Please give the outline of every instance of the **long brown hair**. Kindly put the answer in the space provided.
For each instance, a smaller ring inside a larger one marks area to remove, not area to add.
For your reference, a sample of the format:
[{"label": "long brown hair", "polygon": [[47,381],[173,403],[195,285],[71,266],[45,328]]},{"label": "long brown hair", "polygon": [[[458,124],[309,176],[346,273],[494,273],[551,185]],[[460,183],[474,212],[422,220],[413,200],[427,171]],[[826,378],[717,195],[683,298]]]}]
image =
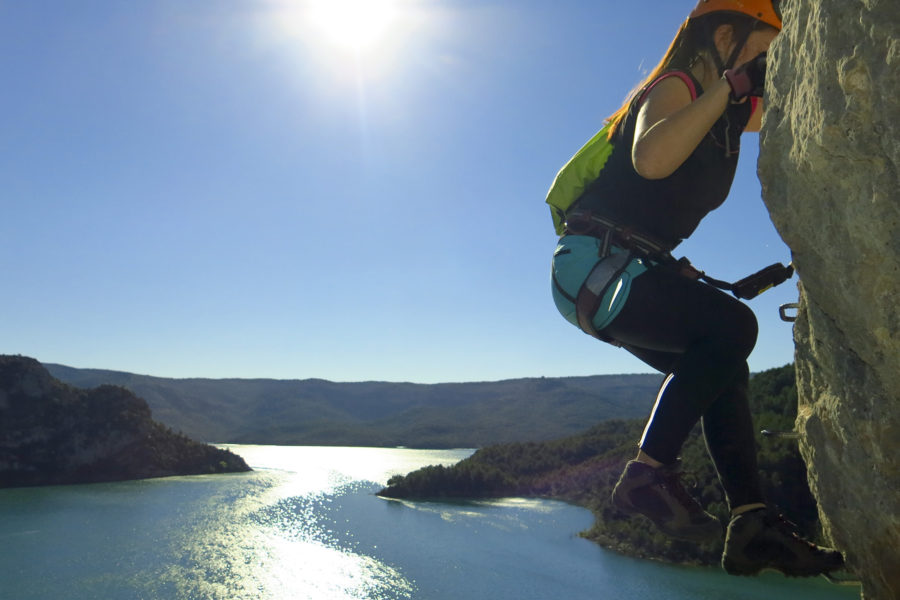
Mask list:
[{"label": "long brown hair", "polygon": [[624,104],[604,121],[609,125],[608,140],[613,138],[622,122],[631,109],[634,98],[648,85],[666,71],[675,69],[690,70],[702,57],[702,52],[716,52],[712,37],[717,28],[722,25],[731,25],[735,30],[747,34],[762,23],[746,15],[732,12],[716,12],[686,20],[680,27],[669,47],[659,63],[629,94]]}]

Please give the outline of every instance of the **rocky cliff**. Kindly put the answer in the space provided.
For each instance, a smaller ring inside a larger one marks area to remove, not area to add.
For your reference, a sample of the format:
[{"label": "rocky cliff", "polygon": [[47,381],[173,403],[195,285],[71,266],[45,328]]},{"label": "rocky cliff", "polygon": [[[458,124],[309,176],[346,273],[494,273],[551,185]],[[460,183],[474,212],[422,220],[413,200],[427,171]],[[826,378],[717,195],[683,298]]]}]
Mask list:
[{"label": "rocky cliff", "polygon": [[150,410],[144,401],[123,388],[108,385],[85,391],[67,386],[55,379],[35,360],[22,357],[0,356],[0,488],[16,486],[85,483],[178,475],[249,471],[247,464],[233,453],[195,442],[152,420]]},{"label": "rocky cliff", "polygon": [[783,3],[785,28],[770,50],[765,120],[761,134],[760,172],[764,198],[776,227],[792,251],[800,281],[800,309],[794,330],[800,403],[797,424],[812,490],[819,502],[823,527],[863,581],[863,596],[871,600],[900,599],[900,437],[900,196],[897,191],[900,157],[900,4],[895,0],[794,0]]}]

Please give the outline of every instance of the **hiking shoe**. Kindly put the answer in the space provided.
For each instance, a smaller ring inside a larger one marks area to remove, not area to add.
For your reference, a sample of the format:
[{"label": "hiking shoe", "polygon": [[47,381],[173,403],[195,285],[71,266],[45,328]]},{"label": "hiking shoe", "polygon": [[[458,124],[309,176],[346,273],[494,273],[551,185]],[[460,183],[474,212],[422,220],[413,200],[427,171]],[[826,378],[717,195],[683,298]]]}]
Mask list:
[{"label": "hiking shoe", "polygon": [[803,577],[825,574],[843,567],[844,559],[839,551],[828,548],[821,548],[799,536],[794,525],[773,509],[757,509],[734,517],[729,524],[721,566],[731,575],[755,575],[765,569],[774,569],[788,576]]},{"label": "hiking shoe", "polygon": [[686,491],[681,481],[680,462],[656,468],[637,461],[629,461],[612,494],[613,505],[624,512],[631,514],[640,514],[648,518],[662,531],[672,537],[689,541],[704,542],[713,541],[721,537],[722,527],[718,519],[704,510]]}]

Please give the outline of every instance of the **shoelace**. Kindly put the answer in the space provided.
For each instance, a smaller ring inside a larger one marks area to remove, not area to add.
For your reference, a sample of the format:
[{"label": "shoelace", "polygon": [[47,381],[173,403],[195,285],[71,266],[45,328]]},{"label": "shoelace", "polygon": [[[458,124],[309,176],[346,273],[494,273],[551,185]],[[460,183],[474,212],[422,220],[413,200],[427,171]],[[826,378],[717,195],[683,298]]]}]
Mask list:
[{"label": "shoelace", "polygon": [[[676,469],[668,469],[664,470],[662,468],[657,470],[657,472],[662,484],[683,507],[687,509],[689,513],[695,514],[704,512],[695,500],[686,490],[682,480],[687,479],[688,475],[681,471]],[[695,483],[697,479],[692,479]]]},{"label": "shoelace", "polygon": [[770,511],[765,520],[767,524],[771,525],[782,534],[799,542],[806,545],[809,550],[814,553],[821,554],[825,553],[825,551],[812,542],[799,535],[797,525],[786,518],[778,511]]}]

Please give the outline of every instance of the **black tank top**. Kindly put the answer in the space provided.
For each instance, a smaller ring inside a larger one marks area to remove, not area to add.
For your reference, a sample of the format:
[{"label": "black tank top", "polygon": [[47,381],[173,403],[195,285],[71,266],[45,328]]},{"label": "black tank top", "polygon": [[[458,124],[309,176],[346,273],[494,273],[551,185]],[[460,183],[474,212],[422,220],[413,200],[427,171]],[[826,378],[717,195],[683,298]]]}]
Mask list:
[{"label": "black tank top", "polygon": [[[588,186],[576,205],[580,209],[586,209],[622,225],[647,234],[673,248],[694,231],[703,217],[723,203],[727,196],[735,174],[740,146],[740,136],[749,120],[752,110],[751,102],[730,105],[693,152],[678,169],[666,178],[654,180],[644,178],[635,171],[631,158],[637,115],[644,92],[636,95],[613,140],[614,148],[606,164],[595,181]],[[688,73],[696,88],[696,97],[703,92],[698,81]],[[670,74],[664,74],[646,88]]]}]

